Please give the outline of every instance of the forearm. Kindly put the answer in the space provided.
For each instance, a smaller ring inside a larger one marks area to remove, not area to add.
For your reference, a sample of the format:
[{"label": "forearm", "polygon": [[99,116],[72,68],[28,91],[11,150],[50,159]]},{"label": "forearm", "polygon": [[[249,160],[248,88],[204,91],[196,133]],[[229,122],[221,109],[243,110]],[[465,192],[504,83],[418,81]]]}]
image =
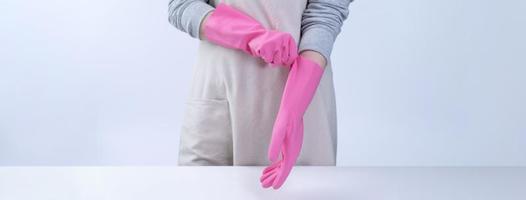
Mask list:
[{"label": "forearm", "polygon": [[[309,0],[307,7],[304,12],[302,17],[301,34],[301,39],[299,47],[300,52],[309,51],[313,51],[318,54],[322,56],[324,61],[319,63],[321,63],[323,67],[330,58],[334,42],[338,34],[339,34],[344,21],[347,17],[349,12],[348,7],[352,0]],[[314,53],[307,53],[313,55],[317,55]]]},{"label": "forearm", "polygon": [[200,37],[200,27],[202,22],[205,18],[214,8],[210,5],[209,5],[207,0],[170,0],[168,7],[168,19],[170,23],[178,29],[189,34],[191,36],[195,38]]}]

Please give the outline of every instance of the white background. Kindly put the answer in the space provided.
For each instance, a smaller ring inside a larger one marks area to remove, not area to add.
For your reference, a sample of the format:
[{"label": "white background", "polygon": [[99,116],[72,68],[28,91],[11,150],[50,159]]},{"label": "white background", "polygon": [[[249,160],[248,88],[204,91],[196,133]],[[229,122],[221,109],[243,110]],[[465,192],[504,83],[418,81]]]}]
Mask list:
[{"label": "white background", "polygon": [[[493,1],[486,0],[440,1],[403,0],[397,1],[381,0],[357,1],[351,4],[351,14],[337,42],[332,56],[337,94],[339,132],[338,165],[382,166],[413,165],[431,166],[514,165],[526,166],[526,55],[526,2],[517,0]],[[36,1],[1,0],[0,6],[0,165],[176,165],[179,132],[190,81],[190,70],[196,59],[197,41],[172,27],[167,20],[167,0],[144,1],[134,0],[58,0]]]}]

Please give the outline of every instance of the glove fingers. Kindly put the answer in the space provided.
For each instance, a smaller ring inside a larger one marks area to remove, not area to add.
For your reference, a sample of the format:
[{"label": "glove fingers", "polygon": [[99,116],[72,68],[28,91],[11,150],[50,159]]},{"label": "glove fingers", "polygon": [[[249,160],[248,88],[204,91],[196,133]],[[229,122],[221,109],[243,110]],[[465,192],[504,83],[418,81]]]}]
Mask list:
[{"label": "glove fingers", "polygon": [[272,65],[278,64],[279,60],[277,55],[279,51],[280,46],[276,45],[276,41],[279,40],[280,35],[278,32],[274,31],[270,31],[259,37],[262,41],[261,40],[261,45],[259,48],[259,56],[263,58],[266,62]]},{"label": "glove fingers", "polygon": [[303,127],[302,118],[298,121],[292,121],[291,126],[290,133],[286,135],[290,136],[285,139],[284,144],[285,150],[284,148],[283,162],[279,169],[279,173],[275,180],[273,184],[273,189],[279,189],[283,184],[287,178],[296,162],[298,156],[301,149],[301,145],[303,137]]},{"label": "glove fingers", "polygon": [[276,65],[281,64],[281,57],[280,59],[281,55],[280,54],[281,50],[279,49],[275,49],[273,53],[273,55],[272,59],[271,64]]},{"label": "glove fingers", "polygon": [[295,161],[294,162],[289,159],[293,159],[288,157],[282,161],[284,162],[281,166],[277,171],[277,175],[272,185],[274,189],[279,189],[283,184],[287,178],[291,171]]},{"label": "glove fingers", "polygon": [[260,182],[263,182],[271,176],[272,176],[272,175],[277,173],[277,170],[274,170],[270,171],[260,176]]},{"label": "glove fingers", "polygon": [[269,32],[266,32],[253,39],[252,40],[249,44],[249,49],[250,49],[252,53],[250,54],[253,56],[262,58],[266,63],[271,63],[273,59],[273,52],[272,48],[269,47],[269,43],[266,41],[269,36]]},{"label": "glove fingers", "polygon": [[288,42],[287,41],[283,41],[283,43],[280,48],[280,61],[282,65],[287,65],[289,60],[289,48],[291,48],[287,46],[288,44]]},{"label": "glove fingers", "polygon": [[267,178],[261,182],[262,186],[262,187],[267,188],[271,186],[272,186],[273,183],[277,175],[277,171],[276,173],[274,173]]},{"label": "glove fingers", "polygon": [[258,52],[258,53],[261,58],[267,63],[268,63],[272,64],[273,60],[273,58],[270,53],[261,51]]}]

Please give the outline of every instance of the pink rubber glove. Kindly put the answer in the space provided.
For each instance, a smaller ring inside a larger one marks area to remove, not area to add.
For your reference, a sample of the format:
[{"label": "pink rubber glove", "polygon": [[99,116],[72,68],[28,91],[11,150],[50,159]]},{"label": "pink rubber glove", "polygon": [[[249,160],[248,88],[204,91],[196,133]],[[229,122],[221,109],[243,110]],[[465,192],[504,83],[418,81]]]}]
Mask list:
[{"label": "pink rubber glove", "polygon": [[297,45],[293,37],[288,33],[266,29],[257,21],[246,14],[223,3],[220,3],[206,20],[204,26],[204,34],[207,40],[227,48],[238,49],[243,51],[253,56],[262,58],[265,62],[276,65],[285,65],[289,66],[294,61],[298,54]]},{"label": "pink rubber glove", "polygon": [[[315,93],[323,74],[323,69],[315,62],[302,56],[298,56],[294,63],[292,64],[284,90],[279,111],[273,129],[272,138],[269,147],[268,155],[273,164],[264,169],[260,181],[263,187],[267,188],[271,186],[275,189],[280,188],[288,176],[300,153],[303,140],[303,116]],[[281,153],[281,159],[278,158]]]}]

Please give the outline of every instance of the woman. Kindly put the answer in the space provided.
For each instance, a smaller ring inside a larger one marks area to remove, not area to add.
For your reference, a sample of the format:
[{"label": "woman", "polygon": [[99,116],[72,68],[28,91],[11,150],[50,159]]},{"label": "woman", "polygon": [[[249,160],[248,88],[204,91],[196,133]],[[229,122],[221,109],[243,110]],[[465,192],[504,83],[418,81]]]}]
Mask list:
[{"label": "woman", "polygon": [[[295,163],[302,165],[335,165],[337,144],[335,99],[330,61],[330,55],[333,44],[348,13],[349,0],[226,0],[222,2],[201,0],[171,0],[169,4],[169,21],[177,28],[201,40],[198,54],[199,58],[194,68],[192,87],[181,135],[179,165],[268,165],[267,152],[272,164],[264,170],[261,180],[263,186],[279,188]],[[298,150],[303,146],[300,156]]]}]

